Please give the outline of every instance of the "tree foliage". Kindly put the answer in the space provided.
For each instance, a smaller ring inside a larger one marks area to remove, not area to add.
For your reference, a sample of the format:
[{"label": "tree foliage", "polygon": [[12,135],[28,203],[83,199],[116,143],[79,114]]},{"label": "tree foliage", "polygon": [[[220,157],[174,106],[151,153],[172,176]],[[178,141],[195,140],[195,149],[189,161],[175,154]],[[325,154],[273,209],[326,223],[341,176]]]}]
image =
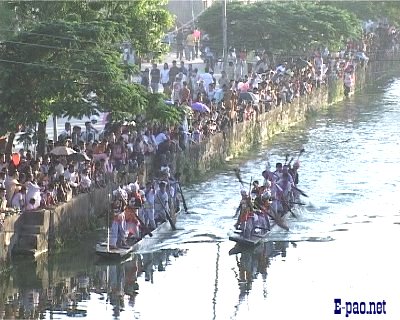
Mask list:
[{"label": "tree foliage", "polygon": [[146,111],[145,118],[149,121],[153,123],[157,123],[165,125],[176,125],[181,121],[182,117],[183,111],[175,106],[171,105],[167,105],[164,101],[164,94],[152,94],[149,98],[149,107]]},{"label": "tree foliage", "polygon": [[322,3],[344,10],[351,12],[356,15],[359,19],[364,20],[382,20],[387,19],[391,23],[399,25],[400,21],[400,1],[353,1],[355,2],[347,1],[327,1]]},{"label": "tree foliage", "polygon": [[89,22],[99,20],[103,21],[105,20],[117,22],[125,34],[125,40],[131,42],[135,50],[142,54],[161,51],[165,49],[161,42],[162,37],[166,31],[172,26],[173,22],[172,16],[164,7],[166,0],[146,0],[124,1],[86,1],[72,0],[70,1],[13,1],[8,3],[8,8],[15,10],[15,18],[18,22],[18,26],[23,29],[31,29],[33,25],[45,21],[47,22],[55,20],[74,20],[82,22]]},{"label": "tree foliage", "polygon": [[[342,44],[344,39],[358,37],[361,30],[360,21],[350,12],[330,6],[308,2],[291,2],[259,2],[248,4],[237,2],[227,3],[228,45],[238,48],[257,49],[264,48],[274,52],[297,52],[320,46],[327,46],[332,49],[336,49]],[[213,44],[222,43],[221,13],[222,9],[221,3],[216,3],[199,17],[199,25],[209,34]],[[221,45],[216,45],[216,49],[221,49]]]},{"label": "tree foliage", "polygon": [[108,111],[112,109],[128,109],[132,112],[142,112],[147,104],[146,95],[143,89],[138,85],[129,85],[124,82],[125,71],[120,59],[120,54],[116,47],[114,50],[100,48],[105,43],[110,43],[117,40],[115,31],[119,27],[113,22],[82,23],[61,21],[56,21],[49,23],[35,24],[34,33],[21,33],[10,40],[5,41],[0,51],[0,57],[3,61],[0,66],[2,76],[0,80],[0,107],[2,112],[9,113],[7,124],[1,127],[2,131],[8,131],[14,128],[19,124],[34,125],[38,122],[45,121],[51,115],[80,117],[102,111]]},{"label": "tree foliage", "polygon": [[125,2],[46,1],[14,2],[7,3],[8,9],[14,9],[15,17],[10,17],[10,21],[14,21],[19,31],[15,33],[14,28],[10,29],[0,46],[0,113],[5,116],[0,119],[0,134],[14,131],[20,124],[34,126],[47,120],[50,115],[77,117],[88,116],[103,111],[118,114],[132,114],[147,113],[152,97],[141,85],[127,84],[126,76],[135,71],[133,67],[122,64],[120,46],[123,41],[130,40],[137,51],[142,52],[156,51],[161,49],[160,40],[164,32],[171,24],[171,16],[160,6],[161,0],[140,0]]}]

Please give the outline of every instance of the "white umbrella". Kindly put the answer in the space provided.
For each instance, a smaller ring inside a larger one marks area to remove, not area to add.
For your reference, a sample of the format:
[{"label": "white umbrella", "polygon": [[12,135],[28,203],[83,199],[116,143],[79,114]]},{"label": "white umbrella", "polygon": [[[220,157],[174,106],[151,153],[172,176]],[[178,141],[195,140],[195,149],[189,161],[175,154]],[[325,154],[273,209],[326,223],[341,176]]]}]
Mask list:
[{"label": "white umbrella", "polygon": [[64,146],[58,146],[51,150],[50,153],[57,156],[66,156],[77,153],[76,152],[76,151],[68,147]]}]

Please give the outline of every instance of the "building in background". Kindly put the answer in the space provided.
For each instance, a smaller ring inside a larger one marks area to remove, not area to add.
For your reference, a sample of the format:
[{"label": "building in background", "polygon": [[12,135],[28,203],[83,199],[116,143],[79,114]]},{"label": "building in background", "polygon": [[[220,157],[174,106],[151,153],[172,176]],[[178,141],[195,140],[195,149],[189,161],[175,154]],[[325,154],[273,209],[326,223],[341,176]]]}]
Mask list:
[{"label": "building in background", "polygon": [[177,27],[185,25],[196,19],[204,10],[211,6],[213,2],[218,0],[169,0],[167,5],[167,9],[176,17],[176,23]]}]

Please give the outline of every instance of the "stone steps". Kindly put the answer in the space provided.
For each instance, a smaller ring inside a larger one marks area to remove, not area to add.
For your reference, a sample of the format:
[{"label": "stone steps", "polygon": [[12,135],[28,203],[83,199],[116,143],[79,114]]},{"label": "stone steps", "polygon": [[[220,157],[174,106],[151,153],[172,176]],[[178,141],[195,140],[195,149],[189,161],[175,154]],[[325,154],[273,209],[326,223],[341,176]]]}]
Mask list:
[{"label": "stone steps", "polygon": [[21,218],[21,224],[19,230],[19,236],[16,245],[13,250],[13,255],[29,255],[35,257],[42,253],[47,251],[48,247],[47,236],[47,231],[44,226],[45,220],[45,215],[44,210],[37,210],[39,211],[25,212]]},{"label": "stone steps", "polygon": [[21,234],[40,234],[44,232],[44,226],[42,225],[22,225],[21,228]]}]

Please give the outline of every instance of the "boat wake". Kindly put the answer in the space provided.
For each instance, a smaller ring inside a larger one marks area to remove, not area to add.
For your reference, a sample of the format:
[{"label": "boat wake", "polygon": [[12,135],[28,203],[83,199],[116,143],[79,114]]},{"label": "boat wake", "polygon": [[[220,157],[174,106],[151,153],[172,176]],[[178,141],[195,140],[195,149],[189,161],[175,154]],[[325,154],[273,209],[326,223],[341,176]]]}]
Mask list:
[{"label": "boat wake", "polygon": [[275,233],[266,237],[265,241],[280,241],[301,242],[327,242],[334,241],[335,239],[328,235],[328,236],[325,235],[307,234],[283,233]]}]

